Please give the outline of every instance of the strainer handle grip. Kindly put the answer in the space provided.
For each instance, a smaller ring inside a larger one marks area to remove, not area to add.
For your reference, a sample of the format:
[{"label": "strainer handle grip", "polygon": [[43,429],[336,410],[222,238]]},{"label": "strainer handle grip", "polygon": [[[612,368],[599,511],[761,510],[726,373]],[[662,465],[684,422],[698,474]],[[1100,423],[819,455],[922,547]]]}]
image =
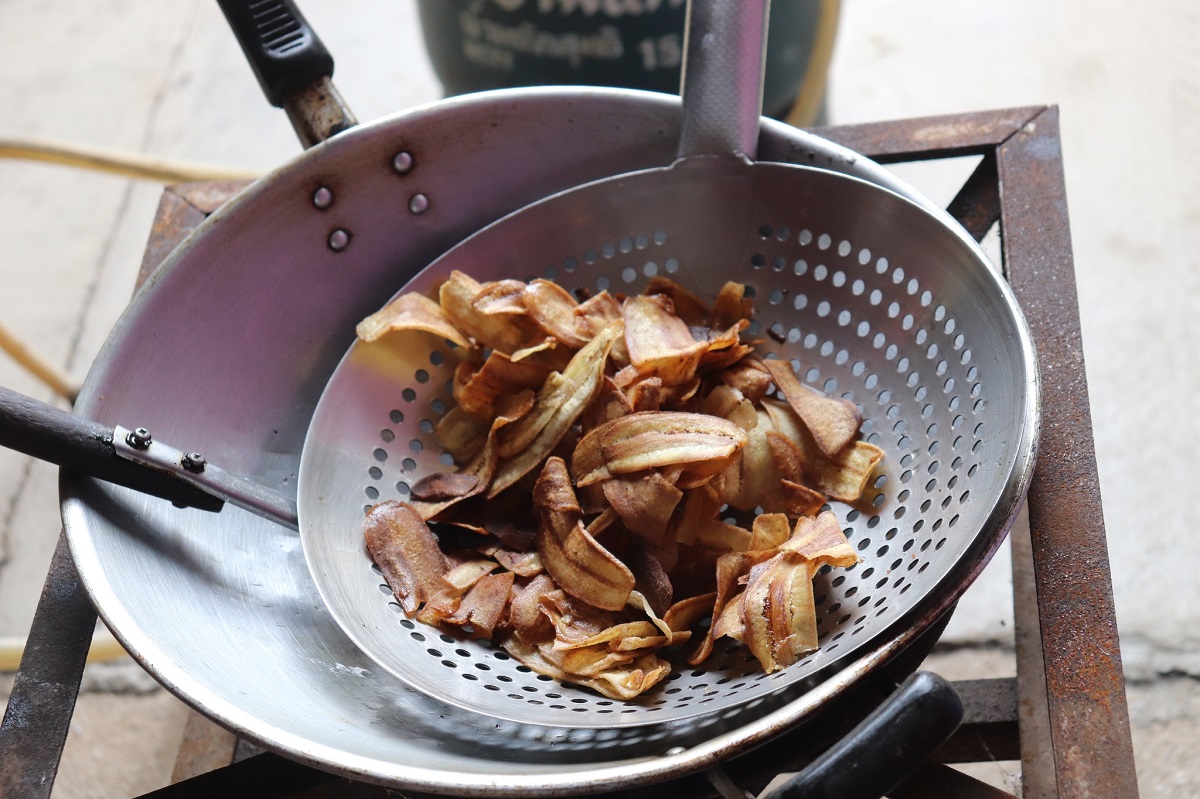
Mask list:
[{"label": "strainer handle grip", "polygon": [[760,795],[759,799],[877,799],[890,792],[949,738],[962,722],[963,708],[961,700],[947,681],[931,672],[917,672],[900,685],[886,701],[837,743],[793,777],[772,791]]},{"label": "strainer handle grip", "polygon": [[762,103],[769,0],[691,0],[688,6],[681,91],[683,110],[677,155],[680,159],[697,156],[729,156],[755,159]]}]

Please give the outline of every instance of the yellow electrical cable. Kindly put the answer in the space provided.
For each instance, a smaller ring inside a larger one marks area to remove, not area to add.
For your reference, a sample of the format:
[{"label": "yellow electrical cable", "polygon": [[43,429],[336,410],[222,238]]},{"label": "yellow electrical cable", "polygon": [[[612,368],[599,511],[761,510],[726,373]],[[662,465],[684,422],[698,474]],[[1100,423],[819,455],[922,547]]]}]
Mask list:
[{"label": "yellow electrical cable", "polygon": [[56,367],[35,353],[0,322],[0,350],[4,351],[18,364],[62,398],[74,402],[80,387]]},{"label": "yellow electrical cable", "polygon": [[254,179],[262,175],[260,171],[182,161],[48,139],[0,137],[0,157],[38,161],[107,172],[124,176],[167,183],[240,180]]},{"label": "yellow electrical cable", "polygon": [[[201,164],[45,139],[26,139],[0,137],[0,158],[32,160],[104,172],[139,179],[168,183],[243,180],[255,179],[261,175],[259,171]],[[58,395],[73,401],[78,392],[78,386],[51,364],[36,354],[0,323],[0,348]],[[98,633],[91,643],[87,658],[88,663],[112,661],[128,655],[123,647],[107,633]],[[0,637],[0,672],[15,672],[19,666],[27,641],[19,637]]]},{"label": "yellow electrical cable", "polygon": [[[108,632],[97,632],[89,649],[86,662],[91,663],[109,662],[128,656],[125,650]],[[26,639],[18,637],[0,637],[0,673],[17,671],[26,646]]]}]

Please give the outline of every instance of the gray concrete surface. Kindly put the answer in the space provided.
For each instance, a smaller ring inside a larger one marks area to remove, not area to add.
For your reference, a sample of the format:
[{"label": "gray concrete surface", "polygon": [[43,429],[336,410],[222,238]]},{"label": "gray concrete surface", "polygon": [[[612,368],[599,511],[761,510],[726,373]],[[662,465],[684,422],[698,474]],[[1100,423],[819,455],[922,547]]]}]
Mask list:
[{"label": "gray concrete surface", "polygon": [[[1135,4],[1105,0],[927,0],[921,3],[845,0],[830,86],[830,121],[844,123],[1030,104],[1059,103],[1083,328],[1117,604],[1143,792],[1147,796],[1200,796],[1197,744],[1200,662],[1200,550],[1190,538],[1191,443],[1200,438],[1200,379],[1191,364],[1200,335],[1200,52],[1200,7],[1188,0]],[[265,104],[212,1],[99,0],[77,9],[31,0],[0,0],[0,137],[38,136],[265,170],[300,151],[282,114]],[[0,160],[0,321],[80,380],[128,297],[160,191],[156,185],[52,166]],[[164,784],[185,713],[181,703],[151,684],[114,694],[111,680],[89,677],[56,796],[128,796]],[[439,98],[440,92],[424,55],[412,0],[304,0],[302,6],[338,60],[337,83],[362,120]],[[54,470],[0,450],[0,638],[20,637],[27,628],[58,529]],[[1002,670],[1012,632],[1007,554],[1002,553],[966,597],[947,638],[968,646],[943,663]],[[968,165],[950,163],[903,168],[902,174],[939,201],[948,200]],[[0,384],[48,398],[48,392],[0,355]],[[1000,763],[997,785],[1012,777]]]}]

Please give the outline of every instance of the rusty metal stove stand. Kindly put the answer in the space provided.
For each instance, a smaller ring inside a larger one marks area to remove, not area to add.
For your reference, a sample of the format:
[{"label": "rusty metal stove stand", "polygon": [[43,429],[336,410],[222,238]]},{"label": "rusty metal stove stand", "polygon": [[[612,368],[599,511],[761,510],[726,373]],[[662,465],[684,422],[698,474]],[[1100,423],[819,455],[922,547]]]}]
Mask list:
[{"label": "rusty metal stove stand", "polygon": [[[1043,378],[1043,422],[1039,461],[1027,500],[1031,534],[1012,536],[1017,678],[956,682],[966,706],[966,723],[948,743],[891,795],[892,799],[937,795],[980,799],[1011,796],[941,764],[1021,759],[1022,796],[1028,799],[1138,796],[1083,358],[1056,107],[1030,107],[820,129],[818,133],[886,164],[966,156],[983,157],[948,209],[977,240],[1000,225],[1004,271],[1031,324]],[[60,538],[0,732],[0,797],[49,797],[74,707],[95,615],[82,589],[64,541]],[[385,789],[332,776],[268,753],[242,758],[249,750],[197,715],[188,726],[172,785],[149,796],[374,797],[388,795]],[[195,184],[170,188],[164,195],[143,265],[143,278],[180,240],[235,191],[239,184]],[[725,764],[724,771],[742,789],[758,792],[777,771],[799,768],[786,736]],[[698,775],[625,795],[714,796],[716,781]],[[885,676],[867,689],[883,696],[892,688]]]}]

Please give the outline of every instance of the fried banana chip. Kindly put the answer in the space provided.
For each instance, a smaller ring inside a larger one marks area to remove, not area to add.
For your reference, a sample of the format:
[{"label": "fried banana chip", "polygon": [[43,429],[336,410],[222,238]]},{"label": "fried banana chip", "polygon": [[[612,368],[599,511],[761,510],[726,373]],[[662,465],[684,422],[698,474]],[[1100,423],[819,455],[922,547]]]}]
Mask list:
[{"label": "fried banana chip", "polygon": [[848,503],[855,503],[861,498],[872,475],[884,456],[883,450],[867,442],[855,441],[834,459],[826,457],[790,405],[765,399],[761,404],[770,417],[775,428],[800,448],[804,457],[805,484],[810,488],[833,499]]},{"label": "fried banana chip", "polygon": [[617,475],[601,483],[605,498],[627,529],[655,543],[660,542],[666,533],[674,511],[684,493],[658,472],[651,471],[645,474]]},{"label": "fried banana chip", "polygon": [[557,284],[547,280],[537,279],[530,282],[524,291],[524,306],[530,317],[548,335],[572,349],[580,349],[597,333],[580,325],[576,312],[579,308],[579,304],[571,294]]},{"label": "fried banana chip", "polygon": [[[444,315],[460,333],[472,339],[481,347],[511,354],[542,341],[545,337],[538,326],[524,313],[523,303],[519,309],[514,308],[511,299],[506,306],[500,301],[507,295],[499,289],[490,289],[483,306],[488,312],[481,311],[476,305],[476,300],[486,287],[462,272],[454,271],[439,289],[439,302]],[[498,312],[506,308],[508,313]],[[520,284],[522,293],[525,284]]]},{"label": "fried banana chip", "polygon": [[445,619],[446,623],[462,626],[471,626],[479,637],[491,638],[496,627],[503,619],[515,577],[510,571],[493,574],[487,574],[476,582],[462,599],[456,611]]},{"label": "fried banana chip", "polygon": [[534,489],[535,502],[541,509],[541,521],[536,542],[539,556],[544,567],[562,589],[583,602],[603,610],[619,610],[624,607],[635,584],[635,577],[629,568],[595,540],[585,527],[571,487],[565,464],[560,458],[552,457],[546,463]]},{"label": "fried banana chip", "polygon": [[356,336],[366,342],[372,342],[393,331],[416,330],[430,333],[464,348],[470,348],[470,342],[452,323],[438,303],[416,292],[410,292],[397,297],[375,313],[360,322],[356,327]]},{"label": "fried banana chip", "polygon": [[714,302],[710,322],[713,327],[724,329],[737,324],[743,320],[750,319],[753,313],[753,300],[748,296],[745,285],[730,281],[723,285]]},{"label": "fried banana chip", "polygon": [[775,380],[776,385],[808,429],[821,452],[830,458],[836,458],[858,435],[862,421],[862,414],[853,403],[841,398],[829,397],[800,383],[788,362],[776,359],[762,362]]},{"label": "fried banana chip", "polygon": [[500,434],[500,453],[510,452],[512,456],[501,462],[492,481],[489,496],[494,496],[510,486],[545,460],[559,443],[596,395],[601,386],[607,356],[612,344],[622,333],[620,323],[614,323],[575,354],[557,381],[548,381],[539,393],[531,411],[513,424],[505,427]]},{"label": "fried banana chip", "polygon": [[364,534],[366,546],[403,609],[410,616],[444,585],[443,576],[447,571],[447,562],[434,536],[417,511],[410,504],[393,501],[387,501],[374,506],[368,513],[364,525]]},{"label": "fried banana chip", "polygon": [[639,375],[659,377],[665,386],[681,385],[689,382],[694,378],[702,356],[709,350],[709,343],[704,340],[697,341],[692,335],[688,325],[672,312],[670,301],[661,295],[627,297],[622,306],[622,314],[625,324],[625,341],[631,365]]},{"label": "fried banana chip", "polygon": [[804,654],[819,647],[810,562],[796,552],[783,551],[769,559],[751,568],[741,603],[742,620],[745,627],[744,642],[759,661],[765,672],[770,673],[792,664]]},{"label": "fried banana chip", "polygon": [[814,570],[825,564],[840,567],[848,567],[858,563],[860,559],[854,547],[849,543],[834,514],[828,510],[814,517],[799,520],[787,541],[780,545],[781,549],[795,552],[814,564]]},{"label": "fried banana chip", "polygon": [[745,432],[729,421],[702,414],[682,412],[641,412],[620,417],[591,430],[580,441],[573,456],[572,471],[577,477],[577,485],[584,486],[613,476],[652,469],[728,458],[745,444]]},{"label": "fried banana chip", "polygon": [[501,351],[493,351],[481,366],[465,362],[456,367],[453,383],[453,395],[458,407],[482,419],[491,419],[495,414],[495,403],[498,398],[514,394],[524,390],[536,390],[541,388],[552,371],[541,362],[530,358],[515,360]]}]

